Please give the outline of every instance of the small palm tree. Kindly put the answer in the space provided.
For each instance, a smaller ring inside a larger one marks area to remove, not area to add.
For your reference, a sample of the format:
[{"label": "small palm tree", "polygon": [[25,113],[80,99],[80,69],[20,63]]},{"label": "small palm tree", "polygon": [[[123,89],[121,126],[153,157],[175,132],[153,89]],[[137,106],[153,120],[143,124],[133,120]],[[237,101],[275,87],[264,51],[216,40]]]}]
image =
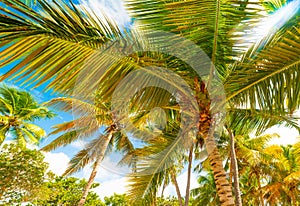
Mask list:
[{"label": "small palm tree", "polygon": [[296,161],[297,157],[295,153],[295,147],[292,145],[283,146],[273,145],[265,149],[265,153],[273,157],[270,167],[271,168],[268,174],[268,184],[262,188],[265,198],[270,205],[275,205],[277,204],[284,205],[286,204],[296,206],[298,205],[300,192],[299,190],[300,166],[299,162]]},{"label": "small palm tree", "polygon": [[16,88],[3,85],[0,88],[0,144],[2,144],[5,139],[10,136],[20,145],[25,146],[28,142],[37,144],[41,138],[46,136],[46,132],[40,127],[31,123],[36,120],[54,117],[54,113],[48,110],[48,108],[37,103],[32,96],[28,92],[20,90]]},{"label": "small palm tree", "polygon": [[[81,150],[70,160],[69,165],[64,175],[69,175],[78,172],[86,166],[91,163],[94,165],[90,176],[81,198],[78,204],[80,206],[84,205],[86,199],[89,191],[93,183],[103,158],[109,153],[109,149],[115,144],[116,149],[124,152],[124,154],[133,150],[133,145],[125,135],[119,131],[111,116],[108,103],[98,103],[96,106],[87,102],[72,98],[55,98],[48,102],[47,105],[51,105],[57,109],[79,115],[78,118],[68,122],[60,124],[54,126],[55,130],[50,133],[50,135],[61,133],[63,133],[50,143],[41,149],[45,151],[50,151],[62,146],[65,146],[79,139],[89,139],[87,145]],[[102,128],[103,132],[100,131]]]},{"label": "small palm tree", "polygon": [[198,179],[199,187],[191,190],[191,195],[195,198],[194,201],[193,205],[197,206],[204,205],[211,206],[218,205],[220,204],[218,196],[216,190],[216,186],[214,180],[213,173],[211,170],[206,173],[207,174],[200,175]]}]

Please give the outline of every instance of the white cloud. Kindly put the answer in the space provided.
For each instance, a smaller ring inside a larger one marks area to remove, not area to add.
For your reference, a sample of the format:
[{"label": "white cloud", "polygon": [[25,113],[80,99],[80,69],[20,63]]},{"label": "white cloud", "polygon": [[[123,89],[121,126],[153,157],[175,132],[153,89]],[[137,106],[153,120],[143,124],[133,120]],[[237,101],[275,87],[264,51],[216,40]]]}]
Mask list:
[{"label": "white cloud", "polygon": [[[178,183],[181,195],[182,196],[184,197],[186,192],[187,176],[187,171],[185,171],[185,172],[181,174],[176,178]],[[171,184],[166,187],[164,192],[164,196],[177,196],[175,186],[172,184]],[[193,173],[191,174],[190,189],[193,189],[199,187],[198,183],[197,182],[197,174]],[[158,195],[162,194],[161,193],[161,190],[160,193]]]},{"label": "white cloud", "polygon": [[118,26],[123,27],[128,26],[129,22],[130,22],[130,18],[126,10],[125,9],[124,4],[122,0],[112,0],[114,1],[108,0],[80,0],[80,5],[87,9],[89,12],[90,10],[94,11],[97,16],[102,17],[103,12],[104,12],[106,16],[110,17],[112,19],[116,22]]},{"label": "white cloud", "polygon": [[297,142],[297,137],[299,137],[299,134],[297,130],[293,128],[289,128],[281,126],[275,126],[265,131],[264,134],[269,134],[276,133],[281,137],[277,138],[273,138],[269,143],[269,145],[273,144],[284,145],[293,144]]},{"label": "white cloud", "polygon": [[[106,156],[108,157],[105,157],[100,166],[97,173],[96,178],[95,177],[96,182],[102,182],[113,181],[116,179],[123,177],[127,176],[126,175],[129,171],[127,167],[122,167],[117,165],[117,161],[118,162],[116,159],[112,160],[113,159],[109,157],[111,156]],[[83,170],[83,177],[86,179],[88,179],[91,173],[92,169],[91,165],[87,165]]]},{"label": "white cloud", "polygon": [[60,152],[61,153],[44,152],[43,153],[45,157],[44,161],[49,163],[49,169],[57,175],[62,175],[67,168],[68,163],[70,160],[68,156],[64,153]]},{"label": "white cloud", "polygon": [[71,146],[77,149],[81,149],[80,150],[84,148],[87,143],[86,141],[82,140],[78,140],[76,141],[71,143],[70,146]]},{"label": "white cloud", "polygon": [[123,194],[126,193],[126,186],[127,184],[126,177],[120,177],[113,180],[101,182],[99,187],[95,188],[94,191],[102,198],[104,198],[106,196],[110,196],[114,194],[115,193],[119,194]]},{"label": "white cloud", "polygon": [[[126,175],[129,171],[127,167],[122,167],[117,165],[117,161],[118,162],[120,157],[119,156],[115,154],[111,154],[111,155],[105,157],[100,166],[96,176],[95,181],[96,182],[100,183],[100,186],[94,189],[93,189],[102,199],[106,196],[110,196],[114,194],[115,193],[119,194],[123,194],[126,193],[126,185],[128,184],[126,180]],[[83,178],[88,179],[91,173],[92,169],[91,165],[89,165],[84,168],[82,172],[82,176]]]}]

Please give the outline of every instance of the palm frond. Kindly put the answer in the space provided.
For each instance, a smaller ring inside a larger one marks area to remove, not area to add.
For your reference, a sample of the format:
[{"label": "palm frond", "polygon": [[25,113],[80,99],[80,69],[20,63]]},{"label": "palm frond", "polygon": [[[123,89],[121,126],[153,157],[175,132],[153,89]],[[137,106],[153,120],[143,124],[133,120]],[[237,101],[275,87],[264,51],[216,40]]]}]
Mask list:
[{"label": "palm frond", "polygon": [[286,112],[286,108],[292,114],[299,106],[300,86],[295,82],[299,82],[300,78],[299,72],[300,42],[298,37],[300,24],[296,20],[292,20],[293,24],[283,28],[272,37],[263,47],[254,47],[247,52],[240,63],[239,61],[235,66],[232,72],[225,81],[224,87],[227,94],[227,101],[233,102],[237,105],[251,106],[254,109],[264,109],[272,113],[274,108],[278,109],[279,111]]},{"label": "palm frond", "polygon": [[254,168],[257,167],[263,167],[265,164],[267,168],[273,158],[273,156],[265,152],[265,150],[268,146],[267,145],[270,140],[278,136],[277,134],[273,134],[271,135],[263,135],[258,137],[252,138],[248,136],[236,135],[235,139],[236,145],[236,154],[240,162],[240,164],[244,165],[244,164]]},{"label": "palm frond", "polygon": [[54,140],[50,143],[42,148],[41,149],[41,150],[49,152],[48,151],[56,150],[55,149],[61,146],[65,146],[75,141],[79,138],[80,138],[80,130],[71,130],[73,131],[69,131],[61,135]]},{"label": "palm frond", "polygon": [[103,148],[103,143],[107,137],[107,133],[106,135],[101,135],[90,142],[86,145],[84,149],[78,152],[70,161],[67,169],[64,173],[63,175],[69,175],[77,172],[84,168],[84,167],[90,163],[94,162],[95,160],[103,150],[107,151],[107,148]]},{"label": "palm frond", "polygon": [[137,22],[138,28],[144,30],[147,32],[152,32],[160,30],[175,33],[191,40],[197,44],[210,57],[216,56],[217,62],[213,61],[213,62],[221,65],[223,61],[230,62],[230,58],[234,55],[232,51],[232,47],[234,43],[232,37],[236,38],[240,35],[234,32],[235,28],[240,27],[241,23],[245,24],[245,20],[254,19],[259,16],[259,14],[262,9],[257,6],[258,2],[252,1],[241,1],[237,0],[227,1],[198,1],[194,0],[184,1],[162,1],[148,0],[146,1],[147,7],[145,7],[145,1],[127,0],[127,7]]},{"label": "palm frond", "polygon": [[9,129],[9,127],[10,126],[1,124],[0,129],[0,145],[3,143],[6,137],[6,134]]},{"label": "palm frond", "polygon": [[24,128],[29,132],[33,134],[35,137],[35,138],[39,139],[46,136],[46,131],[40,127],[34,124],[29,123],[25,122],[27,123],[23,123]]},{"label": "palm frond", "polygon": [[98,103],[92,103],[86,102],[76,98],[61,97],[59,98],[55,98],[45,103],[45,105],[54,107],[56,109],[73,114],[74,118],[78,118],[72,122],[74,123],[72,124],[76,124],[77,127],[85,126],[89,125],[92,128],[98,128],[102,125],[108,125],[112,122],[111,118],[110,111],[107,105],[99,101],[96,102]]},{"label": "palm frond", "polygon": [[20,128],[20,129],[23,133],[25,137],[26,135],[27,140],[29,140],[29,142],[36,144],[38,143],[40,138],[38,137],[40,136],[34,136],[30,131],[25,128]]},{"label": "palm frond", "polygon": [[[64,89],[64,92],[70,92],[70,87],[74,86],[75,82],[76,76],[84,64],[86,58],[108,41],[121,35],[121,33],[115,24],[107,18],[100,18],[70,3],[64,1],[48,3],[48,1],[38,0],[34,10],[17,0],[5,0],[1,2],[5,5],[0,8],[1,12],[0,17],[0,33],[1,45],[4,49],[0,51],[0,56],[2,60],[1,66],[10,65],[15,62],[16,64],[11,70],[2,76],[2,80],[9,78],[20,80],[23,79],[23,84],[39,86],[44,83],[49,84],[48,80],[52,81],[48,88],[53,88],[55,91]],[[61,83],[58,86],[57,82]]]},{"label": "palm frond", "polygon": [[165,174],[169,169],[173,167],[175,163],[178,159],[182,159],[186,152],[189,144],[191,144],[190,140],[187,138],[187,134],[177,137],[178,133],[170,131],[163,133],[162,137],[163,141],[158,138],[152,140],[152,145],[150,140],[150,145],[141,149],[143,154],[141,155],[136,154],[137,160],[136,166],[133,173],[129,177],[129,189],[128,194],[132,199],[137,200],[142,197],[146,201],[152,202],[155,195],[159,186],[161,186],[165,178]]},{"label": "palm frond", "polygon": [[284,114],[283,112],[278,112],[274,111],[272,112],[259,110],[249,109],[245,109],[231,108],[227,110],[227,123],[229,128],[234,128],[235,134],[247,134],[254,131],[256,132],[256,135],[258,135],[265,131],[266,129],[271,127],[275,125],[283,125],[287,127],[294,128],[300,131],[300,128],[297,122],[298,118],[292,116],[288,113]]}]

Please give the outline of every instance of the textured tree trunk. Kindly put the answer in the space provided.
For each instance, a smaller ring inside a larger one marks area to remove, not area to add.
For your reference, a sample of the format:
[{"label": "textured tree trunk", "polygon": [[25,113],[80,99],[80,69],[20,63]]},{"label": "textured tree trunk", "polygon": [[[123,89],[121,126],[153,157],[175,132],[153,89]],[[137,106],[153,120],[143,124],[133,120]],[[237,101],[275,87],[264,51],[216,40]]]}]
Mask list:
[{"label": "textured tree trunk", "polygon": [[187,173],[188,171],[187,182],[186,190],[185,201],[185,206],[188,206],[190,193],[190,187],[191,171],[192,166],[193,154],[193,143],[190,148],[188,159],[188,168]]},{"label": "textured tree trunk", "polygon": [[[230,166],[229,177],[229,182],[231,186],[233,182],[233,165],[231,164],[233,164],[231,160],[230,162]],[[230,151],[230,155],[231,157],[231,153]]]},{"label": "textured tree trunk", "polygon": [[233,172],[234,184],[235,201],[235,205],[238,206],[242,206],[242,202],[240,189],[239,184],[239,178],[238,167],[235,150],[235,143],[234,136],[231,130],[229,129],[227,129],[230,137],[230,157],[232,165]]},{"label": "textured tree trunk", "polygon": [[260,199],[261,206],[264,206],[264,200],[263,196],[262,189],[260,181],[260,176],[257,172],[256,174],[258,182],[259,192],[260,196],[259,200]]},{"label": "textured tree trunk", "polygon": [[206,138],[205,139],[205,143],[208,154],[209,159],[214,175],[214,177],[217,189],[217,193],[220,200],[222,206],[234,206],[234,200],[232,194],[232,189],[226,177],[226,173],[223,167],[222,160],[217,148],[213,135],[214,134],[208,134]]},{"label": "textured tree trunk", "polygon": [[179,187],[177,182],[176,177],[173,170],[171,170],[171,174],[172,182],[174,183],[176,190],[176,192],[178,197],[178,201],[180,206],[183,206],[182,199]]},{"label": "textured tree trunk", "polygon": [[81,198],[78,204],[78,206],[83,206],[85,202],[89,191],[94,181],[96,175],[98,171],[98,169],[103,159],[109,143],[112,137],[112,132],[113,134],[112,130],[108,135],[103,137],[105,140],[103,143],[102,148],[99,148],[101,152],[99,154],[94,164],[92,172],[90,176],[87,184],[85,188]]},{"label": "textured tree trunk", "polygon": [[291,202],[293,206],[297,206],[297,200],[296,200],[294,192],[292,190],[291,195]]},{"label": "textured tree trunk", "polygon": [[162,199],[164,197],[164,193],[165,189],[167,186],[167,184],[165,180],[162,188],[161,197]]}]

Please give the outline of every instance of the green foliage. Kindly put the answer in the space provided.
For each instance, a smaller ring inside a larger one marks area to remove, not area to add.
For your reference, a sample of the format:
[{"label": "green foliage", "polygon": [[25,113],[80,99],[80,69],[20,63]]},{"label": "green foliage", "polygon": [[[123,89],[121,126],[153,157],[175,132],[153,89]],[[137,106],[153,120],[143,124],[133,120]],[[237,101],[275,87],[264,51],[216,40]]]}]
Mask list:
[{"label": "green foliage", "polygon": [[[177,198],[173,197],[157,197],[156,204],[157,202],[157,206],[179,206],[179,203]],[[189,206],[192,205],[193,200],[191,198],[189,201]]]},{"label": "green foliage", "polygon": [[129,206],[131,205],[130,202],[129,198],[124,194],[119,194],[113,193],[115,194],[109,197],[104,197],[105,205],[112,206]]},{"label": "green foliage", "polygon": [[[264,202],[270,205],[297,205],[296,202],[299,202],[300,192],[299,188],[300,184],[299,180],[300,176],[300,166],[298,148],[299,150],[299,142],[293,145],[282,146],[276,145],[267,146],[267,142],[271,139],[270,135],[253,138],[236,136],[236,152],[238,161],[240,181],[239,183],[242,194],[242,201],[244,205],[260,205]],[[199,187],[192,190],[191,194],[195,199],[193,205],[218,205],[220,204],[217,196],[215,183],[213,177],[213,173],[209,170],[205,174],[201,174],[198,179]]]},{"label": "green foliage", "polygon": [[198,184],[199,182],[200,187],[191,190],[191,194],[195,199],[194,203],[193,204],[194,206],[198,206],[205,205],[210,206],[219,205],[220,203],[217,195],[215,182],[214,181],[213,173],[214,172],[210,171],[203,175],[200,175],[198,179]]},{"label": "green foliage", "polygon": [[[5,145],[0,149],[0,204],[15,204],[25,202],[38,206],[42,205],[49,206],[53,205],[72,206],[77,204],[81,197],[83,189],[86,187],[87,181],[83,179],[79,179],[74,177],[62,177],[56,176],[52,173],[45,173],[48,167],[47,163],[43,162],[44,158],[43,154],[40,151],[27,149],[16,144],[12,144],[8,145]],[[86,204],[88,206],[100,206],[104,204],[95,192],[90,191],[87,197]],[[99,184],[94,183],[91,188],[96,188]]]},{"label": "green foliage", "polygon": [[38,143],[41,138],[46,136],[46,132],[37,125],[30,123],[36,120],[50,118],[54,117],[54,113],[48,110],[48,108],[38,103],[37,102],[30,93],[18,89],[13,87],[8,87],[4,85],[1,85],[0,90],[0,145],[9,135],[21,145],[25,146],[26,142],[34,143]]},{"label": "green foliage", "polygon": [[0,153],[0,202],[13,203],[20,202],[27,198],[26,196],[30,195],[33,190],[39,189],[42,185],[44,180],[44,176],[45,172],[48,167],[47,163],[43,162],[44,157],[40,152],[36,150],[32,150],[24,148],[15,144],[11,144],[9,145],[5,145],[1,148]]},{"label": "green foliage", "polygon": [[[133,205],[139,206],[139,204],[136,204],[130,200],[130,198],[125,194],[119,194],[113,193],[115,194],[109,197],[104,197],[105,205],[110,206],[135,206]],[[175,197],[157,197],[156,200],[156,205],[159,206],[179,206],[178,199]],[[193,199],[190,199],[189,204],[190,205],[192,205],[193,201]]]},{"label": "green foliage", "polygon": [[[83,189],[84,189],[87,183],[86,180],[73,177],[56,177],[51,180],[47,182],[45,182],[41,189],[34,194],[34,200],[31,202],[35,205],[52,206],[60,205],[65,206],[70,206],[77,205],[81,197]],[[94,192],[90,191],[87,197],[85,204],[87,206],[101,206],[105,204],[100,200],[98,195]],[[93,189],[100,185],[95,183],[92,186]]]}]

